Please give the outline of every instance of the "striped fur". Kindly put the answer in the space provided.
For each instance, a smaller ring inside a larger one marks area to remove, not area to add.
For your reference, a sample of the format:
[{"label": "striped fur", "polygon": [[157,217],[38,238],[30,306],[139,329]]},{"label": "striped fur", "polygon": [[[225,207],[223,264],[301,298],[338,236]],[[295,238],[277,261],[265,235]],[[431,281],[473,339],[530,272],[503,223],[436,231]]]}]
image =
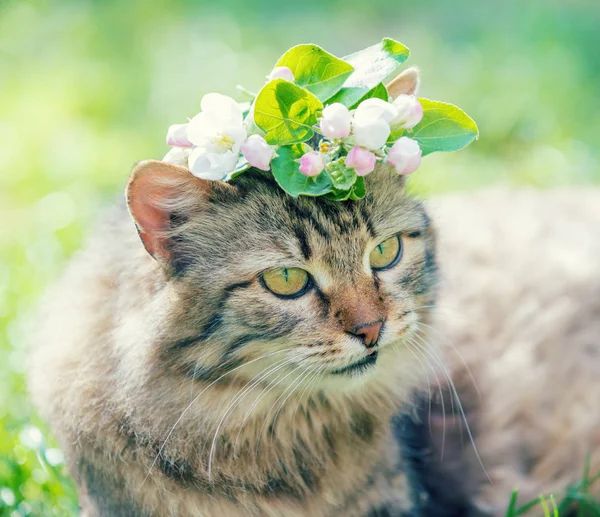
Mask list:
[{"label": "striped fur", "polygon": [[[124,208],[115,208],[94,233],[88,247],[76,258],[53,296],[34,358],[32,389],[66,450],[88,516],[129,515],[177,516],[210,515],[362,516],[386,503],[403,512],[410,509],[410,496],[400,450],[389,423],[391,415],[410,400],[412,390],[424,381],[425,373],[403,340],[415,332],[417,319],[428,322],[428,312],[416,309],[434,302],[436,274],[433,231],[420,203],[404,196],[402,179],[385,169],[369,175],[365,200],[340,203],[320,198],[289,198],[267,174],[250,170],[232,184],[213,183],[206,188],[176,190],[177,197],[166,201],[170,224],[163,232],[166,261],[156,261],[146,253]],[[330,374],[366,356],[362,340],[348,333],[346,313],[370,310],[386,320],[377,346],[376,367],[360,375]],[[264,269],[281,266],[306,268],[315,281],[310,291],[296,300],[283,300],[266,291],[257,277]],[[398,233],[403,241],[403,259],[392,269],[375,274],[368,265],[368,254],[378,243]],[[235,397],[245,393],[238,406]]]},{"label": "striped fur", "polygon": [[[269,176],[252,170],[233,183],[178,190],[178,197],[165,206],[170,210],[169,227],[164,230],[166,261],[154,260],[145,250],[124,205],[109,211],[48,299],[32,359],[29,385],[38,405],[58,436],[78,485],[84,517],[290,516],[400,517],[410,515],[502,515],[511,490],[517,485],[526,499],[550,488],[557,493],[578,479],[587,453],[594,471],[600,468],[599,382],[600,192],[490,193],[439,200],[428,207],[436,232],[422,204],[405,196],[402,179],[384,169],[367,176],[367,199],[343,203],[285,196]],[[385,318],[375,368],[358,377],[328,374],[364,357],[364,345],[345,330],[345,314],[362,306]],[[314,287],[297,300],[282,300],[265,291],[257,277],[264,269],[282,265],[305,268],[315,279]],[[366,265],[369,249],[397,232],[405,245],[401,262],[392,270],[375,273]],[[490,485],[468,439],[461,412],[446,387],[427,401],[443,379],[436,356],[443,355],[458,391],[483,464],[494,484]]]}]

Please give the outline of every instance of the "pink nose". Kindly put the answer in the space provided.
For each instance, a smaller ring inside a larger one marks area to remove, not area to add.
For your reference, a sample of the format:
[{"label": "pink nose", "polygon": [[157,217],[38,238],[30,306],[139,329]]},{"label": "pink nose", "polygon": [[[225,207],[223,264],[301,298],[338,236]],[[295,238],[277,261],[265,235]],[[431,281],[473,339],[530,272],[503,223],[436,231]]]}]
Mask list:
[{"label": "pink nose", "polygon": [[379,321],[373,323],[360,326],[353,331],[352,333],[362,338],[364,343],[367,348],[374,346],[378,341],[383,322]]}]

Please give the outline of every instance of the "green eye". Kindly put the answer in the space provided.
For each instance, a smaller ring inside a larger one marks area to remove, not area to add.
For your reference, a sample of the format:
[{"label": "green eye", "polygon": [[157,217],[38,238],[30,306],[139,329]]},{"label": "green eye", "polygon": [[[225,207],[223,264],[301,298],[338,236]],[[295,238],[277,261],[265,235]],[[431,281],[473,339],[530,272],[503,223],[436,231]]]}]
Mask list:
[{"label": "green eye", "polygon": [[371,251],[369,259],[372,269],[377,270],[387,269],[392,267],[397,264],[401,256],[401,241],[398,235],[384,241],[378,245]]},{"label": "green eye", "polygon": [[261,277],[263,285],[270,291],[278,296],[287,297],[297,297],[303,294],[310,281],[308,273],[302,269],[296,268],[279,268],[264,272]]}]

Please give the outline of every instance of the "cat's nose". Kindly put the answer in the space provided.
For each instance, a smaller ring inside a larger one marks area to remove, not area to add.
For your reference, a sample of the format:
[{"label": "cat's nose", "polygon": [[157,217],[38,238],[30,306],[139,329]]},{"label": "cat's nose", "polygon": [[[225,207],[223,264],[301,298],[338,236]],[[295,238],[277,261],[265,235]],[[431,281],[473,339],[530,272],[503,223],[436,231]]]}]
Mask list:
[{"label": "cat's nose", "polygon": [[358,337],[362,338],[363,342],[368,349],[376,345],[383,325],[383,321],[378,321],[371,323],[367,324],[358,326],[352,333]]}]

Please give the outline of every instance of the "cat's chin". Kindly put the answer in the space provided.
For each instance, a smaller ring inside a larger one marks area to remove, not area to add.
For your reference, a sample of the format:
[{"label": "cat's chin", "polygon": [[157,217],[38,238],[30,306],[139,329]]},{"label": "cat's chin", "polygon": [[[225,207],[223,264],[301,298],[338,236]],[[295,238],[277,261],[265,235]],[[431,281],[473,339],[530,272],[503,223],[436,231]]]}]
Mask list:
[{"label": "cat's chin", "polygon": [[349,364],[330,371],[320,379],[319,386],[325,393],[343,393],[362,392],[383,382],[389,377],[389,366],[384,363],[390,359],[386,354],[375,352]]},{"label": "cat's chin", "polygon": [[318,388],[327,394],[332,395],[339,394],[343,396],[376,393],[395,392],[396,396],[409,393],[425,382],[425,372],[422,368],[424,364],[416,363],[413,353],[407,351],[405,345],[400,341],[383,347],[373,354],[330,372],[319,379]]}]

